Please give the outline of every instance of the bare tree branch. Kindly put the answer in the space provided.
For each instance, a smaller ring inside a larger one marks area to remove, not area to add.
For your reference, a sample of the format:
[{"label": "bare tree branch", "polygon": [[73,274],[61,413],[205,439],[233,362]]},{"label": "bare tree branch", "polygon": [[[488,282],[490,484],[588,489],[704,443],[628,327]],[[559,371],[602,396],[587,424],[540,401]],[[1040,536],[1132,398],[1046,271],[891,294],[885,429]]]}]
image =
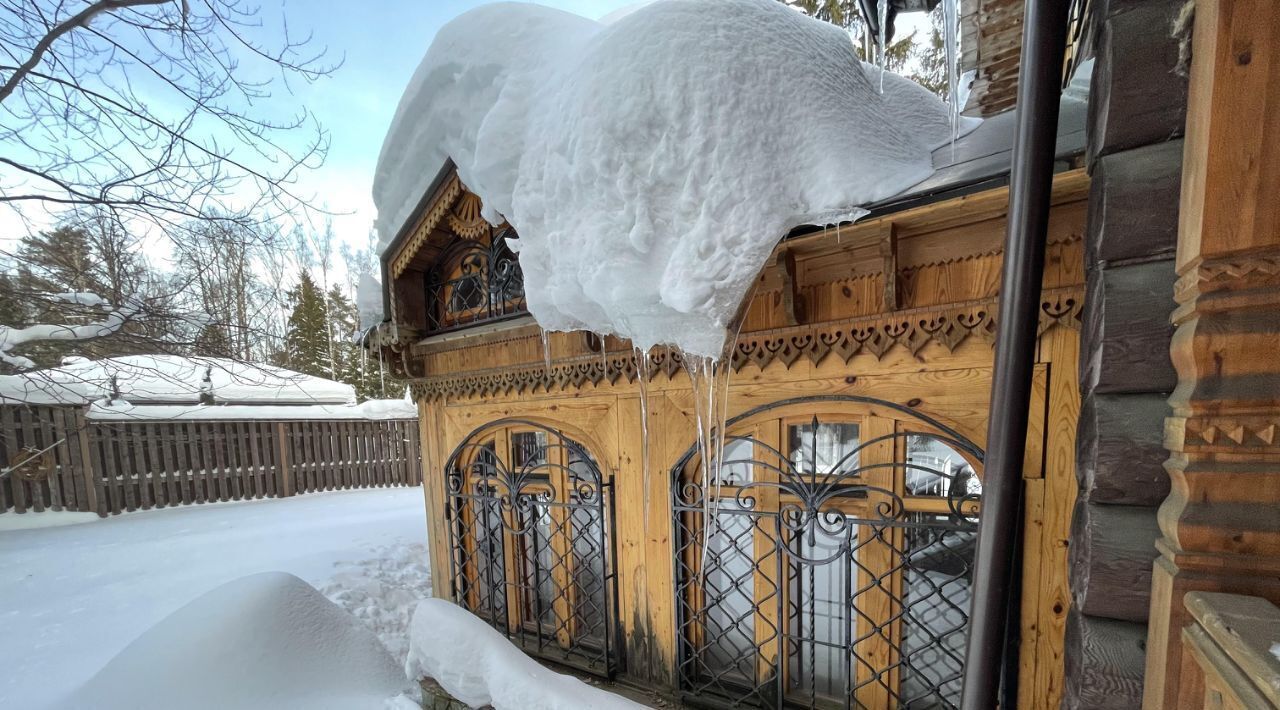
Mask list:
[{"label": "bare tree branch", "polygon": [[174,0],[100,0],[88,6],[78,13],[53,27],[34,47],[30,57],[18,67],[0,89],[0,103],[8,98],[22,81],[39,63],[58,38],[79,27],[87,27],[89,22],[97,15],[128,7],[165,4]]}]

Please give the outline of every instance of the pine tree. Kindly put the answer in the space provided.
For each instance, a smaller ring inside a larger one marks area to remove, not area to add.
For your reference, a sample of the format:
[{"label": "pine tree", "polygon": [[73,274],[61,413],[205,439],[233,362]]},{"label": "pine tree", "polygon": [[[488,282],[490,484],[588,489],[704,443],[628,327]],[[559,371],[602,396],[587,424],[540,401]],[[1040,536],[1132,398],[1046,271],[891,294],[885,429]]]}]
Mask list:
[{"label": "pine tree", "polygon": [[286,323],[285,346],[281,364],[300,373],[326,378],[330,376],[329,348],[331,331],[325,317],[325,296],[304,269],[300,274],[298,285],[289,292],[291,311]]}]

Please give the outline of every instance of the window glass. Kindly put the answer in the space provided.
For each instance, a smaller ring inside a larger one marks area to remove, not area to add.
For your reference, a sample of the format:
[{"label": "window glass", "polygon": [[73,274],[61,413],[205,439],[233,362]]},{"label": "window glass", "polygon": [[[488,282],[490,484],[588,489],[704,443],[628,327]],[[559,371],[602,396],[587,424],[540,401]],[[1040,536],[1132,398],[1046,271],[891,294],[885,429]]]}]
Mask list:
[{"label": "window glass", "polygon": [[858,466],[859,425],[851,423],[834,423],[818,422],[788,426],[790,461],[796,472],[807,475],[826,475],[834,473],[853,473]]},{"label": "window glass", "polygon": [[905,490],[909,495],[959,498],[980,495],[983,488],[973,468],[965,458],[949,444],[929,434],[912,433],[906,436]]},{"label": "window glass", "polygon": [[518,469],[547,464],[547,434],[543,431],[533,431],[531,432],[512,432],[511,437],[511,459],[513,468]]}]

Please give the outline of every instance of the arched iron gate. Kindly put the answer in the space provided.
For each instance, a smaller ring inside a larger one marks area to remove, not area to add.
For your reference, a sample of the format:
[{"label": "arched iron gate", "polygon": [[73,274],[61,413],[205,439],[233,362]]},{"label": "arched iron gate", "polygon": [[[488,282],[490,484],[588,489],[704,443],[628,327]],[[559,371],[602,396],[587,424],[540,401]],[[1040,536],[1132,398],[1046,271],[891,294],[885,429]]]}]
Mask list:
[{"label": "arched iron gate", "polygon": [[532,654],[610,678],[620,669],[616,563],[612,481],[604,478],[595,460],[582,445],[555,429],[532,421],[506,418],[473,431],[446,461],[446,513],[451,555],[451,589],[454,599]]},{"label": "arched iron gate", "polygon": [[[859,397],[823,396],[788,400],[761,407],[729,420],[728,432],[739,422],[762,421],[753,431],[778,432],[773,443],[751,434],[728,437],[721,465],[705,473],[692,448],[672,470],[679,681],[685,701],[695,705],[733,707],[953,708],[958,705],[968,619],[969,591],[981,485],[976,475],[984,454],[976,445],[939,423],[896,404]],[[760,419],[767,411],[804,403],[816,411],[834,403],[857,403],[893,413],[874,428],[888,431],[867,437],[858,428],[870,420],[856,416]]]}]

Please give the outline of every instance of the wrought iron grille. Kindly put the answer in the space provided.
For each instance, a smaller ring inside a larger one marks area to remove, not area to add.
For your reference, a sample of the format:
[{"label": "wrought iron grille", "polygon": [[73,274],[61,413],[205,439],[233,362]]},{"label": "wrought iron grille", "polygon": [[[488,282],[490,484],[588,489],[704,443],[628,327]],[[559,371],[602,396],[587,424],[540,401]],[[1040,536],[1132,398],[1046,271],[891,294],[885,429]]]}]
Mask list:
[{"label": "wrought iron grille", "polygon": [[532,654],[612,679],[620,667],[612,481],[604,480],[596,462],[581,445],[552,428],[524,420],[503,420],[476,431],[453,452],[446,465],[446,512],[451,552],[451,589],[454,599]]},{"label": "wrought iron grille", "polygon": [[446,250],[444,256],[428,274],[426,282],[427,332],[432,333],[446,331],[485,321],[492,321],[517,316],[527,311],[522,275],[517,258],[507,245],[507,238],[515,236],[511,229],[490,230],[489,243],[458,237]]},{"label": "wrought iron grille", "polygon": [[[981,487],[970,460],[980,463],[983,452],[970,442],[926,419],[930,432],[904,428],[862,441],[857,424],[847,420],[825,422],[816,417],[806,423],[789,425],[778,449],[750,436],[729,436],[720,465],[705,472],[692,449],[673,470],[673,492],[679,682],[687,703],[703,706],[781,708],[958,708],[968,620],[969,593]],[[892,460],[883,460],[886,448],[893,450]]]}]

